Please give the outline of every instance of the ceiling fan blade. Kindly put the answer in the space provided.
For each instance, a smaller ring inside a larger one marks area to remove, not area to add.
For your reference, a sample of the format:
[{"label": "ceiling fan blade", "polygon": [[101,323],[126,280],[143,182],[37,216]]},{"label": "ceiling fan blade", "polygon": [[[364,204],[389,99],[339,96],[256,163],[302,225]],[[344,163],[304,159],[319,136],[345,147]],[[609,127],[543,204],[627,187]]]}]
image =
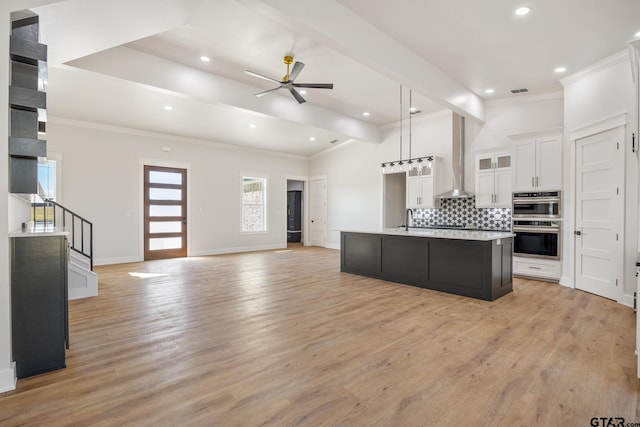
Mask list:
[{"label": "ceiling fan blade", "polygon": [[294,87],[309,88],[329,89],[333,89],[333,84],[331,83],[294,83],[292,84]]},{"label": "ceiling fan blade", "polygon": [[297,92],[295,88],[291,87],[290,86],[289,90],[296,100],[301,104],[306,102],[306,100]]},{"label": "ceiling fan blade", "polygon": [[260,74],[246,69],[245,74],[255,77],[259,78],[273,82],[280,84],[282,83],[282,82],[266,76]]},{"label": "ceiling fan blade", "polygon": [[254,96],[259,97],[261,97],[269,93],[277,90],[283,87],[281,86],[277,86],[279,87],[274,88],[261,92],[254,94]]},{"label": "ceiling fan blade", "polygon": [[299,74],[302,70],[304,68],[305,64],[301,62],[295,62],[295,63],[291,72],[289,76],[289,81],[293,81]]}]

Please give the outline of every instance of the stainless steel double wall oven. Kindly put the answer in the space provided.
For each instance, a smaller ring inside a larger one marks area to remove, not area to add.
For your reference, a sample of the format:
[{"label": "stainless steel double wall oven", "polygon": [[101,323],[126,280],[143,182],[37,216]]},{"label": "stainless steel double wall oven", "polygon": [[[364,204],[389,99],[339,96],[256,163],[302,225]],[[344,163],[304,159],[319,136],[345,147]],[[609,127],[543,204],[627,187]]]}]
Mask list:
[{"label": "stainless steel double wall oven", "polygon": [[561,191],[549,191],[547,192],[513,192],[512,219],[513,225],[512,230],[515,234],[514,243],[514,256],[559,260],[561,252]]}]

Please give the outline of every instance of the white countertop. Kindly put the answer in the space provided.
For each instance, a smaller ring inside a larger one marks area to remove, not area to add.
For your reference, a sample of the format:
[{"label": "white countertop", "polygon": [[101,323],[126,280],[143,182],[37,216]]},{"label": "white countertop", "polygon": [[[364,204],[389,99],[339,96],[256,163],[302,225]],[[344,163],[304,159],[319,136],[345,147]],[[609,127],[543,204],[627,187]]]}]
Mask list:
[{"label": "white countertop", "polygon": [[30,237],[53,236],[67,236],[70,234],[67,230],[66,232],[63,227],[45,227],[47,228],[39,227],[28,227],[24,230],[17,230],[9,234],[9,237]]},{"label": "white countertop", "polygon": [[452,229],[431,229],[411,228],[407,231],[403,228],[387,228],[379,230],[340,230],[345,232],[377,234],[400,236],[424,237],[449,239],[468,240],[487,241],[513,237],[516,235],[510,232],[487,231]]}]

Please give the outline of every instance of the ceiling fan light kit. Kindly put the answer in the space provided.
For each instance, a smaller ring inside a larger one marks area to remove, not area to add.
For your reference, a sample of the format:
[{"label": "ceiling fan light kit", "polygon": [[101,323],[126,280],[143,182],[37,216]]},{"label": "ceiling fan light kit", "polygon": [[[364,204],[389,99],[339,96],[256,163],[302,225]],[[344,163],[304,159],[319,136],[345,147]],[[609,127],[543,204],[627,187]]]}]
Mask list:
[{"label": "ceiling fan light kit", "polygon": [[[287,67],[286,75],[280,81],[249,70],[244,71],[246,74],[255,77],[270,81],[278,84],[280,86],[254,94],[257,98],[282,88],[287,89],[297,101],[300,104],[307,102],[295,88],[332,89],[333,89],[333,83],[295,83],[294,81],[305,66],[304,63],[297,61],[293,63],[293,56],[288,55],[284,57],[284,62]],[[292,62],[294,67],[290,69]]]}]

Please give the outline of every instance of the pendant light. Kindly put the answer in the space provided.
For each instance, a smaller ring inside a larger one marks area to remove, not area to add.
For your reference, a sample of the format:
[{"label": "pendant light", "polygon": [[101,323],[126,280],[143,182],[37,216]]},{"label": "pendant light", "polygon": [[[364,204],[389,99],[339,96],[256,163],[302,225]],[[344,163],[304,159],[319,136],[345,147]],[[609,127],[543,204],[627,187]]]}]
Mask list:
[{"label": "pendant light", "polygon": [[381,170],[382,174],[397,173],[403,172],[408,173],[412,171],[415,167],[418,175],[422,175],[422,168],[424,164],[423,160],[427,160],[427,167],[431,168],[431,163],[434,157],[430,155],[416,158],[412,158],[412,115],[420,111],[415,111],[411,110],[412,106],[412,89],[409,90],[409,101],[410,105],[409,118],[409,155],[408,159],[402,159],[403,139],[402,131],[403,125],[402,121],[403,111],[403,88],[401,83],[400,85],[400,123],[398,128],[399,130],[399,160],[381,163]]}]

